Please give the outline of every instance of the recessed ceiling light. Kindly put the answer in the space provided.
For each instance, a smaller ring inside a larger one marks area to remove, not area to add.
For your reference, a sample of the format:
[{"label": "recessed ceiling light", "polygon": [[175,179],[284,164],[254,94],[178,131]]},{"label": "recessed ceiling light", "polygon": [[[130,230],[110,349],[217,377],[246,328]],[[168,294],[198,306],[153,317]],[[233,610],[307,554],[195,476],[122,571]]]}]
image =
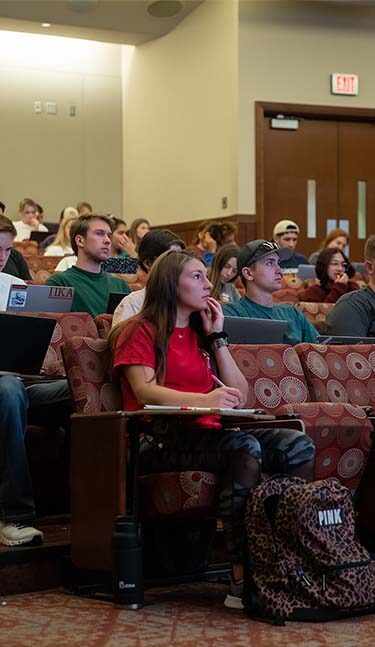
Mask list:
[{"label": "recessed ceiling light", "polygon": [[156,0],[147,7],[147,11],[152,17],[161,19],[166,18],[171,18],[179,14],[183,9],[183,3],[179,0]]},{"label": "recessed ceiling light", "polygon": [[41,26],[44,28],[48,28],[52,25],[50,24],[52,23],[45,22],[41,23]]}]

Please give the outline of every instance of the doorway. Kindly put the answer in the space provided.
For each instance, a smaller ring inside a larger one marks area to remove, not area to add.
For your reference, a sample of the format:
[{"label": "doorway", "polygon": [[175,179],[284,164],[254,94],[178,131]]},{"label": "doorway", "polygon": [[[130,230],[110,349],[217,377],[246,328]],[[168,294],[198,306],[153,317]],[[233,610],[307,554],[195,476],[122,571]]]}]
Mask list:
[{"label": "doorway", "polygon": [[[374,231],[375,195],[375,110],[335,108],[286,104],[256,103],[257,230],[260,236],[271,238],[274,224],[280,219],[290,219],[297,222],[301,231],[298,249],[307,256],[318,249],[321,242],[329,231],[337,227],[344,229],[350,234],[350,258],[354,261],[362,261],[365,240]],[[282,113],[283,119],[276,118]]]}]

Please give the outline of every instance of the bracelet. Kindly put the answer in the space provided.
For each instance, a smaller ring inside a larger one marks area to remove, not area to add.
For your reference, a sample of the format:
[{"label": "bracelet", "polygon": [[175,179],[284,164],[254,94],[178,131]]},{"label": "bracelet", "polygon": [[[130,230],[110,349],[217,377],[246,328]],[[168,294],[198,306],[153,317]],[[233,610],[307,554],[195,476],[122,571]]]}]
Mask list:
[{"label": "bracelet", "polygon": [[220,338],[214,339],[211,343],[211,347],[213,350],[217,350],[222,347],[228,347],[229,345],[228,338],[224,338],[222,337]]},{"label": "bracelet", "polygon": [[228,334],[224,331],[219,331],[221,332],[216,332],[212,333],[209,335],[207,335],[207,339],[209,343],[211,343],[215,340],[222,339],[228,339]]},{"label": "bracelet", "polygon": [[222,347],[227,346],[229,345],[228,338],[228,334],[224,331],[220,331],[222,332],[216,332],[211,334],[207,336],[207,339],[210,345],[213,350],[217,350]]}]

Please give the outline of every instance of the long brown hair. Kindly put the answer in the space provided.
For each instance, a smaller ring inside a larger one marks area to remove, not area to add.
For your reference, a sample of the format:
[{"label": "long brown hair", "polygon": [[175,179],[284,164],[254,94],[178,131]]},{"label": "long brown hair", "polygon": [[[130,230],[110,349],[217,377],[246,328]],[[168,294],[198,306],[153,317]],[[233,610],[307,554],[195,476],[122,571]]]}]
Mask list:
[{"label": "long brown hair", "polygon": [[[113,329],[109,337],[109,342],[114,352],[115,347],[126,343],[136,329],[147,322],[151,323],[155,332],[155,339],[154,343],[156,359],[156,365],[155,374],[157,383],[162,384],[165,378],[167,349],[170,337],[175,329],[177,316],[178,287],[179,279],[185,264],[194,259],[201,261],[193,253],[186,251],[174,251],[168,250],[158,257],[151,268],[148,278],[143,306],[139,314],[121,323]],[[190,317],[190,323],[197,333],[202,347],[205,347],[205,337],[199,312],[194,312]]]},{"label": "long brown hair", "polygon": [[345,237],[347,241],[347,245],[348,245],[350,241],[348,232],[340,228],[336,228],[332,230],[331,230],[329,234],[328,234],[321,244],[319,250],[322,250],[328,247],[329,244],[337,238],[341,237]]},{"label": "long brown hair", "polygon": [[[239,249],[237,245],[233,244],[227,244],[220,249],[215,256],[212,265],[210,275],[210,280],[213,285],[211,296],[217,300],[221,301],[221,294],[223,289],[223,285],[220,276],[221,271],[230,258],[237,258],[239,254]],[[233,276],[230,282],[234,281],[238,277],[238,273]]]}]

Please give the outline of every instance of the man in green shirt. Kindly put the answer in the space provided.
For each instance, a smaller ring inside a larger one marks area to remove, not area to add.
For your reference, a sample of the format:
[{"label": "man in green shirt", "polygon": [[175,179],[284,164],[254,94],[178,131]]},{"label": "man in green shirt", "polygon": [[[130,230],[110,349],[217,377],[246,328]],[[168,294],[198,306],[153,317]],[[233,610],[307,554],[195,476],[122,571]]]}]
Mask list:
[{"label": "man in green shirt", "polygon": [[77,261],[75,265],[66,271],[52,275],[46,281],[47,285],[74,287],[74,293],[72,311],[88,312],[94,317],[99,314],[106,312],[109,295],[112,291],[126,295],[130,293],[130,288],[123,280],[101,271],[101,263],[109,257],[112,231],[110,219],[105,216],[87,215],[78,218],[71,227],[70,235],[72,248],[77,257]]},{"label": "man in green shirt", "polygon": [[287,260],[293,251],[287,247],[279,248],[276,243],[263,240],[256,240],[248,243],[241,250],[237,260],[237,270],[246,289],[246,294],[240,301],[223,305],[223,312],[227,316],[245,317],[263,319],[286,320],[289,324],[289,330],[284,337],[284,343],[292,345],[302,342],[314,342],[318,334],[316,330],[299,309],[291,305],[283,304],[273,304],[273,292],[281,288],[282,275],[280,267],[280,261]]}]

